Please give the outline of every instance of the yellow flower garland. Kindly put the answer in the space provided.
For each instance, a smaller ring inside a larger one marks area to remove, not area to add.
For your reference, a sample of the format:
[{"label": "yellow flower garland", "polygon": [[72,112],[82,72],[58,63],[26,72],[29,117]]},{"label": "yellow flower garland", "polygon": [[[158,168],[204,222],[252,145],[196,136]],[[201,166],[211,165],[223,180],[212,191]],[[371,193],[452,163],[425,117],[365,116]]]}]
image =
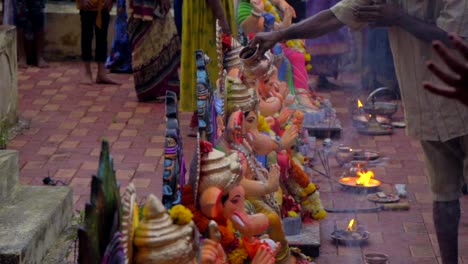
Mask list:
[{"label": "yellow flower garland", "polygon": [[[230,252],[227,256],[228,259],[230,264],[241,264],[245,263],[246,259],[248,259],[248,255],[246,249],[244,248],[243,241],[242,239],[238,239],[238,243],[237,248]],[[227,227],[228,231],[234,233],[236,232],[231,221],[229,219],[227,222]]]},{"label": "yellow flower garland", "polygon": [[170,209],[169,213],[174,224],[180,225],[184,225],[190,223],[188,222],[192,221],[193,215],[191,211],[184,206],[182,205],[176,205]]},{"label": "yellow flower garland", "polygon": [[263,0],[264,4],[264,8],[266,12],[271,13],[273,15],[274,15],[276,23],[277,22],[281,22],[281,18],[275,6],[268,0]]},{"label": "yellow flower garland", "polygon": [[246,250],[244,247],[242,239],[239,239],[239,244],[237,248],[230,253],[229,253],[227,257],[230,264],[241,264],[245,263],[245,262],[248,257],[248,255]]},{"label": "yellow flower garland", "polygon": [[258,125],[257,127],[260,132],[269,132],[270,130],[269,124],[266,122],[265,117],[259,114],[258,119]]}]

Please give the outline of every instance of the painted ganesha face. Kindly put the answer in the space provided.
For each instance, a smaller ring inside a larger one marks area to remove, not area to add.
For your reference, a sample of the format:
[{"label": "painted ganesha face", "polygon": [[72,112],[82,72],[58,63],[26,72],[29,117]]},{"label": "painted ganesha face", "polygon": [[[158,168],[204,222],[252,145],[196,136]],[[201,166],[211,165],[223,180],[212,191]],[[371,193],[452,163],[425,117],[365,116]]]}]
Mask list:
[{"label": "painted ganesha face", "polygon": [[223,216],[227,219],[231,219],[236,216],[236,212],[240,212],[244,210],[245,194],[244,188],[240,185],[239,185],[235,187],[228,193],[228,194],[222,197],[223,207]]},{"label": "painted ganesha face", "polygon": [[243,124],[244,130],[244,134],[245,134],[250,131],[255,130],[257,129],[258,125],[258,116],[256,112],[255,111],[251,111],[245,116]]},{"label": "painted ganesha face", "polygon": [[240,184],[226,194],[221,197],[223,216],[227,219],[231,220],[235,229],[239,231],[243,235],[249,237],[265,232],[269,225],[269,221],[266,215],[260,213],[251,215],[247,214],[245,207],[245,192],[244,188]]}]

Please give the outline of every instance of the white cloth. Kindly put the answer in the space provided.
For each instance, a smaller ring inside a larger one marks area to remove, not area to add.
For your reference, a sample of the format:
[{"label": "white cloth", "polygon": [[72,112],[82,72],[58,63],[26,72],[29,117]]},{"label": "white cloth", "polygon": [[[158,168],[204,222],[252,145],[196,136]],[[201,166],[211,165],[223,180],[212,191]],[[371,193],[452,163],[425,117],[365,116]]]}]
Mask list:
[{"label": "white cloth", "polygon": [[[423,81],[429,81],[440,83],[439,79],[432,74],[425,66],[426,61],[431,59],[440,65],[445,65],[431,48],[431,44],[418,39],[413,35],[398,27],[391,27],[389,31],[389,37],[404,107],[408,134],[422,140],[439,141],[445,141],[468,134],[468,108],[457,101],[432,94],[421,87]],[[438,27],[447,32],[454,32],[465,38],[468,37],[468,0],[387,0],[399,5],[401,9],[410,15],[427,22],[434,21]],[[353,29],[358,29],[366,24],[357,21],[353,14],[353,7],[360,5],[370,5],[373,0],[343,0],[330,9],[339,20]]]}]

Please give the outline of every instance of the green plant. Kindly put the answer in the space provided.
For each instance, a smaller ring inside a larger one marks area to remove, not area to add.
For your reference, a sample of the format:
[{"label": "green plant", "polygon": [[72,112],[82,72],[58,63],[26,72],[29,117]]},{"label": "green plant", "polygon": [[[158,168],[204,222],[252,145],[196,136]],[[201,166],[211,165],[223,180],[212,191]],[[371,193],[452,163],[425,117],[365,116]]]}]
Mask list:
[{"label": "green plant", "polygon": [[[70,225],[67,229],[68,234],[65,239],[65,242],[70,245],[67,249],[65,256],[66,264],[76,264],[75,259],[77,258],[76,253],[77,255],[78,237],[78,228],[84,224],[84,217],[85,213],[84,210],[77,210],[77,211],[72,217]],[[72,256],[72,259],[69,258]]]},{"label": "green plant", "polygon": [[9,140],[9,128],[10,128],[8,120],[4,119],[5,120],[0,121],[0,149],[6,149],[8,140]]},{"label": "green plant", "polygon": [[0,149],[6,149],[10,134],[9,132],[11,124],[9,122],[7,118],[7,114],[10,112],[11,106],[11,101],[8,105],[7,109],[5,114],[0,113],[0,117],[3,116],[5,117],[1,120],[0,121]]}]

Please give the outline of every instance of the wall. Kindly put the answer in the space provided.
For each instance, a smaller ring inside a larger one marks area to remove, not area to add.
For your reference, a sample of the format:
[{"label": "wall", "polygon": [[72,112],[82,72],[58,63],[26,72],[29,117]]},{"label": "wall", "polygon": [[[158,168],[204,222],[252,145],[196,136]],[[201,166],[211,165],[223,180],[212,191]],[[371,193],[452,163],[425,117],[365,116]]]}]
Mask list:
[{"label": "wall", "polygon": [[[77,10],[75,4],[69,3],[52,3],[47,3],[46,32],[45,57],[50,60],[79,59],[81,56],[81,34],[79,10]],[[109,53],[111,48],[114,33],[115,13],[116,6],[114,7],[111,13],[111,21],[109,26],[108,39]]]},{"label": "wall", "polygon": [[0,121],[7,120],[11,124],[17,123],[18,92],[17,89],[17,61],[16,38],[16,31],[14,27],[0,25]]}]

